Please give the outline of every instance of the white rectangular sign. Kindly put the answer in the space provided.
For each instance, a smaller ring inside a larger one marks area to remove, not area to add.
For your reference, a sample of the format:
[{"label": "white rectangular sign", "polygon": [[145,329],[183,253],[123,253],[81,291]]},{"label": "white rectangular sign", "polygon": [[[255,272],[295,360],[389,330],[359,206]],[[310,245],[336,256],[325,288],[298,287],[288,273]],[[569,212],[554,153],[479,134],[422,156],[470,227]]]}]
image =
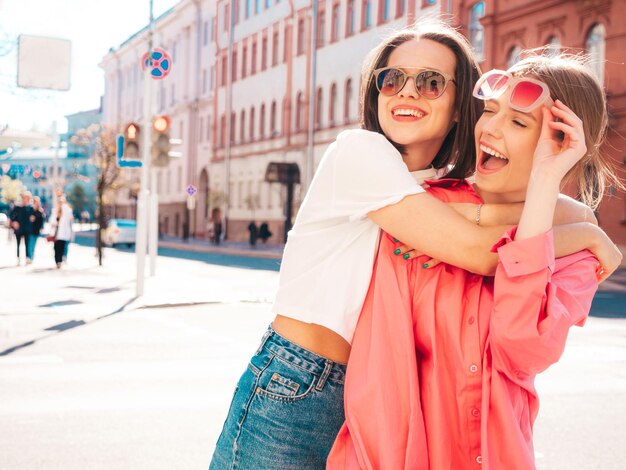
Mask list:
[{"label": "white rectangular sign", "polygon": [[71,54],[71,41],[63,39],[26,35],[20,35],[18,39],[18,67],[17,82],[18,86],[26,88],[38,88],[65,91],[70,90]]}]

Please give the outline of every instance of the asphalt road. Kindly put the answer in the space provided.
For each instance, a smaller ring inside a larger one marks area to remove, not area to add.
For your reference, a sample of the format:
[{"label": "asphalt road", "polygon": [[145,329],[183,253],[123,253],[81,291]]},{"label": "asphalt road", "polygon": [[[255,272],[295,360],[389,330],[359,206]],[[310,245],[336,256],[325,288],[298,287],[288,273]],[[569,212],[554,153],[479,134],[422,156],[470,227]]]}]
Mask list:
[{"label": "asphalt road", "polygon": [[[34,266],[13,267],[12,249],[0,239],[0,284],[2,291],[0,318],[0,470],[206,469],[236,382],[271,318],[270,302],[278,277],[277,272],[216,265],[181,258],[159,257],[157,278],[148,279],[144,303],[134,298],[134,256],[121,250],[106,250],[105,267],[96,267],[92,249],[76,245],[70,248],[70,265],[59,271],[52,267],[51,245],[41,244]],[[623,292],[620,282],[612,282],[595,306],[598,316],[590,317],[584,328],[573,328],[563,359],[536,380],[542,406],[534,429],[538,470],[622,470],[626,459],[623,433],[626,423],[626,319],[608,316]]]}]

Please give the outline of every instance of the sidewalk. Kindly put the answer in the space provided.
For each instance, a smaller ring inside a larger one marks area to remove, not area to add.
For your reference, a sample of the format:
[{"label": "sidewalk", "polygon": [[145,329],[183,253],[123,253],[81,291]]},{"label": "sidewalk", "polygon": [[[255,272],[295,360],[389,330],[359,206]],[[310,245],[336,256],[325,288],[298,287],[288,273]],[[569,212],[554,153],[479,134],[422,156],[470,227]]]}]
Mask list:
[{"label": "sidewalk", "polygon": [[[226,255],[246,256],[250,257],[272,259],[281,259],[284,248],[284,244],[264,244],[259,241],[255,247],[251,246],[246,242],[222,241],[218,246],[206,239],[192,238],[185,240],[181,238],[169,236],[162,236],[159,240],[158,244],[159,248],[164,248],[209,253],[216,253]],[[76,233],[76,237],[95,239],[95,231],[83,231]]]}]

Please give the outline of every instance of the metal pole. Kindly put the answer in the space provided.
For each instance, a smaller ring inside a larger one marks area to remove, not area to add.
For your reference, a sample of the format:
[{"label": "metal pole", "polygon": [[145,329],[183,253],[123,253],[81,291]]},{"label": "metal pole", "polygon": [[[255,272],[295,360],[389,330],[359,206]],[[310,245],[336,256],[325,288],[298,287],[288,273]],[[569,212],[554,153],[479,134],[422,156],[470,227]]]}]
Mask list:
[{"label": "metal pole", "polygon": [[[140,187],[137,209],[137,224],[136,257],[137,264],[136,269],[136,297],[142,296],[144,292],[145,260],[147,247],[148,227],[148,213],[150,166],[150,148],[151,140],[150,136],[151,122],[151,114],[152,80],[150,74],[150,67],[146,67],[144,79],[144,84],[142,136],[142,161]],[[148,56],[150,57],[153,45],[154,19],[153,14],[153,0],[149,0]]]},{"label": "metal pole", "polygon": [[226,135],[224,161],[225,169],[225,188],[224,192],[225,196],[224,211],[223,217],[224,221],[223,231],[225,240],[228,236],[228,226],[230,191],[230,168],[231,146],[231,132],[232,96],[232,57],[234,38],[235,13],[234,6],[234,0],[230,0],[230,26],[228,48],[227,75],[226,116]]},{"label": "metal pole", "polygon": [[156,272],[156,264],[158,245],[158,214],[159,212],[157,186],[157,176],[156,169],[151,169],[150,198],[148,224],[148,244],[149,262],[150,276],[154,276]]},{"label": "metal pole", "polygon": [[313,178],[314,154],[315,116],[315,109],[317,104],[316,89],[316,73],[317,51],[318,5],[318,1],[312,0],[311,53],[311,65],[309,81],[310,86],[308,140],[308,145],[305,166],[303,191],[306,192]]}]

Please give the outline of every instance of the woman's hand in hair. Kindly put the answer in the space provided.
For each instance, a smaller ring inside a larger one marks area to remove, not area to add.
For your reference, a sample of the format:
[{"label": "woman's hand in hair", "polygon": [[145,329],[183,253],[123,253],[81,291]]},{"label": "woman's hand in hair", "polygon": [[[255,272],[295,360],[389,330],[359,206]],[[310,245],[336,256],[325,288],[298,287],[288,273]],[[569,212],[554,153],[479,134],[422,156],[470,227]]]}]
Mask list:
[{"label": "woman's hand in hair", "polygon": [[560,183],[569,170],[584,156],[587,151],[582,120],[568,107],[558,99],[551,108],[542,108],[543,118],[541,132],[533,158],[533,174],[539,174],[553,178],[556,183]]}]

